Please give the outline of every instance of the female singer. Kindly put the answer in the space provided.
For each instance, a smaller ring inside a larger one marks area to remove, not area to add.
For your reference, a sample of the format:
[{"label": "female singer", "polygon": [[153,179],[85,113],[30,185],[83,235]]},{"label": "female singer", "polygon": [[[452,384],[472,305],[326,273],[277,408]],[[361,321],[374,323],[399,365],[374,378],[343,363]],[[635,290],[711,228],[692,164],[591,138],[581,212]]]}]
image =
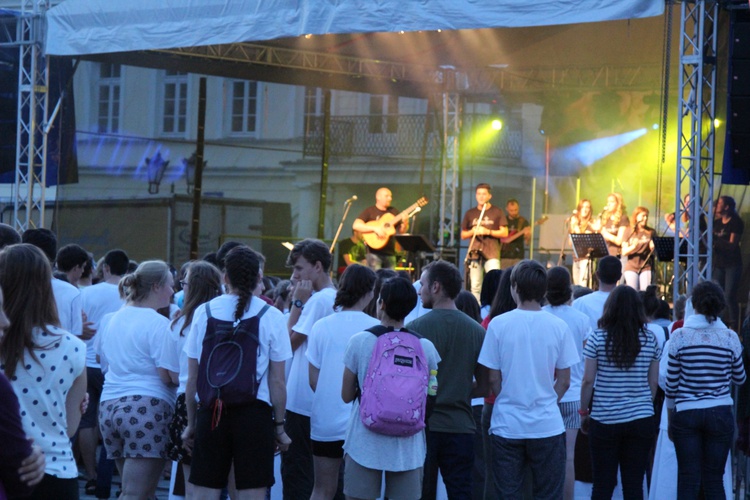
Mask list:
[{"label": "female singer", "polygon": [[[575,212],[570,219],[570,225],[569,232],[572,234],[577,234],[592,233],[596,232],[594,225],[594,219],[592,213],[590,200],[586,199],[581,199],[578,204]],[[589,259],[585,258],[574,258],[573,267],[573,281],[575,285],[588,286],[587,281],[588,273]]]},{"label": "female singer", "polygon": [[621,255],[621,247],[625,231],[629,224],[627,215],[625,213],[625,207],[621,193],[610,193],[607,198],[607,203],[604,209],[600,215],[600,231],[606,242],[608,250],[610,255],[617,256]]},{"label": "female singer", "polygon": [[622,244],[622,255],[627,257],[624,268],[624,277],[627,285],[637,290],[645,290],[651,282],[652,271],[650,258],[654,249],[654,230],[647,226],[649,212],[647,208],[640,206],[633,211],[631,218],[631,225]]}]

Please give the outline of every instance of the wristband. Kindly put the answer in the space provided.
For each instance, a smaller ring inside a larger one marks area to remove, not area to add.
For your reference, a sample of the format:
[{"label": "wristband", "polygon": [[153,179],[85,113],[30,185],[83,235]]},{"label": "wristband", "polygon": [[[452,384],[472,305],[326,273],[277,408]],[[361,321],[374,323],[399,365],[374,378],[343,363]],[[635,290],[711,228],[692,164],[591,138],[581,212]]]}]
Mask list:
[{"label": "wristband", "polygon": [[580,416],[589,416],[591,412],[591,410],[589,409],[580,409],[579,408],[578,413]]},{"label": "wristband", "polygon": [[274,422],[274,425],[277,427],[284,426],[285,424],[285,420],[284,420],[280,422]]}]

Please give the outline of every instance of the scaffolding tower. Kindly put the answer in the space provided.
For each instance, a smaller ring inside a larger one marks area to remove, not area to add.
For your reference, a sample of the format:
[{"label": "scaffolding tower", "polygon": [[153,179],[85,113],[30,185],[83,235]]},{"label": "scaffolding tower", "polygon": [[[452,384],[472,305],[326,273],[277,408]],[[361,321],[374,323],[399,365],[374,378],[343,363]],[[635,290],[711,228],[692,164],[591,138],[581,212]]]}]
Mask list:
[{"label": "scaffolding tower", "polygon": [[442,140],[440,180],[440,199],[438,233],[438,248],[441,255],[449,260],[456,260],[458,252],[458,241],[456,237],[457,229],[460,223],[459,218],[460,201],[459,190],[459,165],[461,122],[462,111],[461,106],[462,99],[460,92],[464,79],[462,74],[449,67],[443,67],[442,80],[444,90],[441,96]]},{"label": "scaffolding tower", "polygon": [[[674,263],[674,301],[683,292],[688,292],[698,283],[711,278],[712,258],[711,254],[713,226],[713,182],[715,151],[715,116],[717,48],[718,2],[711,0],[694,0],[681,2],[680,63],[678,131],[678,147],[677,152]],[[687,203],[683,202],[683,195],[689,196]]]},{"label": "scaffolding tower", "polygon": [[49,64],[44,52],[44,42],[46,22],[45,14],[49,7],[49,0],[22,0],[21,13],[16,25],[16,41],[19,51],[17,126],[15,166],[15,179],[13,189],[13,226],[20,231],[43,226],[45,208],[47,152],[47,133],[49,73]]}]

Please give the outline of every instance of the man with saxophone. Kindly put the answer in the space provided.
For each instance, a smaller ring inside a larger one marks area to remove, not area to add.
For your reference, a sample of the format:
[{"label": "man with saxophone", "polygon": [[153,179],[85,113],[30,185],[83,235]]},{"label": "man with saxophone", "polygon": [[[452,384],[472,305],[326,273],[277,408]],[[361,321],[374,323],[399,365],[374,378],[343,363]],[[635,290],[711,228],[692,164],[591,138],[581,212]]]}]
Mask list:
[{"label": "man with saxophone", "polygon": [[490,184],[484,183],[479,183],[476,188],[475,192],[477,207],[473,207],[466,212],[461,223],[461,239],[471,239],[466,261],[469,271],[470,291],[479,301],[484,274],[494,269],[500,269],[500,238],[508,236],[508,224],[505,214],[501,208],[491,205],[490,201],[492,197]]}]

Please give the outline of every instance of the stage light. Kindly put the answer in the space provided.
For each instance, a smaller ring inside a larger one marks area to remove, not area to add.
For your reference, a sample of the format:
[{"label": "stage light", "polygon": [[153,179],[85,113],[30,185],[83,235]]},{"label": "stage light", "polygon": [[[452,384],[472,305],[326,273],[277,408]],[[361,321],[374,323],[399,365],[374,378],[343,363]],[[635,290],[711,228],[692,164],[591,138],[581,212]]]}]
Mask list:
[{"label": "stage light", "polygon": [[501,120],[497,119],[493,119],[491,123],[491,126],[493,130],[497,131],[501,130],[503,125]]},{"label": "stage light", "polygon": [[539,128],[539,131],[540,135],[545,135],[545,131],[544,128]]},{"label": "stage light", "polygon": [[719,128],[720,127],[722,123],[720,119],[716,118],[714,120],[714,126],[715,128]]},{"label": "stage light", "polygon": [[635,140],[645,135],[647,131],[646,127],[629,132],[610,137],[601,138],[583,142],[566,147],[559,151],[559,158],[568,162],[576,162],[584,166],[590,166],[599,160],[605,157]]},{"label": "stage light", "polygon": [[654,130],[658,130],[659,129],[659,125],[656,123],[654,123],[651,128]]}]

